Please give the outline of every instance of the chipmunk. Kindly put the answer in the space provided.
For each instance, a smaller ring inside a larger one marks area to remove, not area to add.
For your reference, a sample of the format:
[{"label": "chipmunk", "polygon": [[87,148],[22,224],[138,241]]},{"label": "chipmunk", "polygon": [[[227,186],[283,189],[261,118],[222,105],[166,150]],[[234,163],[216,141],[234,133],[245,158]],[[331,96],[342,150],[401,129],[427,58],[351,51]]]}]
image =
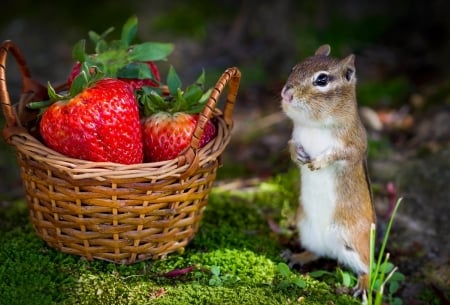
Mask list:
[{"label": "chipmunk", "polygon": [[291,267],[295,264],[305,264],[323,256],[335,259],[355,272],[358,276],[358,283],[355,288],[355,296],[360,295],[366,296],[369,284],[370,234],[371,224],[377,222],[373,206],[366,161],[367,141],[366,132],[358,114],[355,88],[356,84],[354,55],[350,55],[341,60],[329,56],[331,49],[329,45],[322,45],[316,50],[315,55],[305,59],[294,67],[281,93],[283,110],[293,123],[293,131],[289,146],[292,160],[299,166],[301,174],[301,188],[296,222],[302,247],[307,250],[301,253],[284,253],[284,257],[288,260]]}]

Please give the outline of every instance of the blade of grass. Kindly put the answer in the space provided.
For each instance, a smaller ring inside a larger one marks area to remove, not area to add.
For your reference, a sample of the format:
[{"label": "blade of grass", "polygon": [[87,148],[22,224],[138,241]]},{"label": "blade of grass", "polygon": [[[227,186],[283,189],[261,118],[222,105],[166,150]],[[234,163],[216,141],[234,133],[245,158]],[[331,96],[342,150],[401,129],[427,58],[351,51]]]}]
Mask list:
[{"label": "blade of grass", "polygon": [[374,268],[375,245],[376,233],[376,227],[375,223],[371,223],[370,238],[370,251],[369,270],[369,281],[370,285],[368,293],[368,304],[372,304],[372,271]]},{"label": "blade of grass", "polygon": [[370,291],[373,291],[376,279],[377,274],[379,273],[379,269],[381,265],[381,262],[384,256],[384,253],[387,242],[390,232],[392,225],[394,219],[399,206],[403,199],[402,197],[397,200],[394,209],[390,218],[388,224],[378,256],[378,258],[375,271],[373,274],[376,276],[371,279],[371,281],[372,281],[370,285]]}]

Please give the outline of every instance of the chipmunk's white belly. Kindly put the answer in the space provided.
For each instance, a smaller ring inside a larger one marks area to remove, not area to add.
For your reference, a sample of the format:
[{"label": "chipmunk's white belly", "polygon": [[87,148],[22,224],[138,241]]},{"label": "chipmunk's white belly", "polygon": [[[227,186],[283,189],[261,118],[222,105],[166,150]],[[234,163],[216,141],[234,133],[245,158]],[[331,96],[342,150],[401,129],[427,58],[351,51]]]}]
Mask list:
[{"label": "chipmunk's white belly", "polygon": [[[338,161],[318,170],[312,171],[304,164],[301,168],[301,196],[300,200],[303,207],[303,216],[298,225],[302,246],[318,255],[334,258],[338,258],[340,251],[344,248],[342,237],[342,229],[337,228],[334,220],[334,216],[336,207],[336,171],[342,161]],[[301,144],[306,152],[310,155],[312,160],[329,149],[339,146],[340,144],[327,128],[308,128],[294,129],[293,140]]]},{"label": "chipmunk's white belly", "polygon": [[342,242],[341,233],[336,226],[334,219],[334,215],[336,207],[336,196],[334,166],[332,165],[317,171],[310,171],[306,166],[302,166],[301,173],[301,196],[300,200],[303,207],[303,216],[298,223],[298,227],[301,239],[302,246],[320,256],[337,258],[337,251],[343,247]]}]

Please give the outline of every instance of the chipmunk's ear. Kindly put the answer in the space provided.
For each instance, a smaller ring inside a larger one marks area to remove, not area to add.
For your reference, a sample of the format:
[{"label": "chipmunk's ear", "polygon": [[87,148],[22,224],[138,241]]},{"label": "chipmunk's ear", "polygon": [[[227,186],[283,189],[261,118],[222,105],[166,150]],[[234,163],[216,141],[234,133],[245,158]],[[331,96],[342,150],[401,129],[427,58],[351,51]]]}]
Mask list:
[{"label": "chipmunk's ear", "polygon": [[315,54],[316,56],[318,55],[325,56],[329,56],[330,52],[331,52],[331,48],[330,45],[326,44],[321,46],[316,50]]},{"label": "chipmunk's ear", "polygon": [[351,81],[355,74],[355,56],[352,54],[348,56],[340,61],[340,65],[344,74],[344,76],[347,81]]}]

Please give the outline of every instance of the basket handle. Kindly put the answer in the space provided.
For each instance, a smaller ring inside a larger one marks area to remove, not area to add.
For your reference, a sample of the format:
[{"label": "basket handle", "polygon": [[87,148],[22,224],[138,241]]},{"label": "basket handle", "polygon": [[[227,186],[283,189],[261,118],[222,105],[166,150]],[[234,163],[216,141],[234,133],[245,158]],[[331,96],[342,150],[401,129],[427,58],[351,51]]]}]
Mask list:
[{"label": "basket handle", "polygon": [[215,108],[222,93],[226,85],[228,84],[228,89],[223,112],[223,116],[226,124],[230,127],[233,125],[232,113],[233,111],[239,87],[241,76],[239,69],[235,67],[231,67],[226,70],[219,79],[214,87],[208,100],[203,110],[199,115],[198,121],[191,140],[190,145],[183,154],[178,157],[178,165],[181,166],[187,163],[189,166],[182,176],[182,178],[190,176],[197,170],[199,163],[198,147],[204,131],[207,121],[213,117]]},{"label": "basket handle", "polygon": [[[3,131],[3,136],[7,141],[10,136],[19,132],[27,132],[22,124],[31,120],[30,118],[36,116],[36,111],[31,112],[26,108],[26,104],[31,100],[42,100],[47,98],[47,88],[32,79],[30,71],[23,55],[18,46],[10,40],[5,40],[0,46],[0,101],[2,110],[6,120],[6,125]],[[19,112],[17,117],[15,108],[11,103],[10,97],[7,89],[6,78],[6,63],[8,53],[12,54],[18,66],[22,81],[22,95],[20,99],[17,111]]]}]

